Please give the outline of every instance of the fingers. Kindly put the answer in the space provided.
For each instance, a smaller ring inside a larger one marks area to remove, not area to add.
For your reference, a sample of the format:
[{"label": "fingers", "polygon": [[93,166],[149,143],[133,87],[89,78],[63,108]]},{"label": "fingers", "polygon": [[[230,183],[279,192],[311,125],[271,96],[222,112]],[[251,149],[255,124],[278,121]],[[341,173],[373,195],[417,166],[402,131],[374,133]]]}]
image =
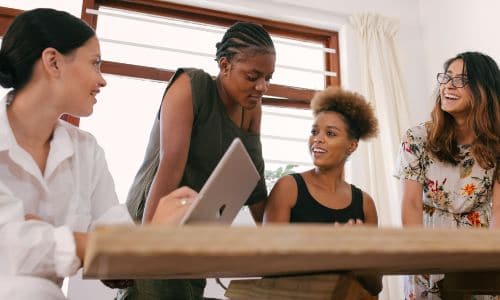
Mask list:
[{"label": "fingers", "polygon": [[27,214],[25,215],[25,219],[26,221],[30,220],[34,220],[43,221],[43,219],[37,215],[33,214]]},{"label": "fingers", "polygon": [[351,219],[350,219],[345,223],[334,222],[333,225],[334,227],[349,226],[359,225],[363,225],[365,223],[360,219],[355,219],[357,220]]},{"label": "fingers", "polygon": [[195,191],[187,187],[182,187],[161,198],[151,221],[152,225],[153,224],[178,225],[190,207],[193,203],[197,195]]},{"label": "fingers", "polygon": [[182,187],[177,189],[172,192],[168,195],[162,198],[176,199],[174,198],[185,198],[192,199],[196,197],[197,196],[197,192],[188,187],[184,186]]}]

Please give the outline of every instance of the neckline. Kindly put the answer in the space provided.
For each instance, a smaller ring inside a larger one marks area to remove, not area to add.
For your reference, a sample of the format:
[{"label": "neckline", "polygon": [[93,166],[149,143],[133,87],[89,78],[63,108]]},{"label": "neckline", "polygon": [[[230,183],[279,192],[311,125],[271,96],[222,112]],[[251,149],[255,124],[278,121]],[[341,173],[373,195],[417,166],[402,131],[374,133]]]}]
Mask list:
[{"label": "neckline", "polygon": [[307,195],[314,201],[312,202],[319,206],[333,211],[341,211],[349,209],[353,204],[353,193],[354,195],[353,189],[354,189],[352,184],[349,184],[351,192],[351,199],[347,206],[346,206],[342,208],[333,208],[325,205],[320,202],[314,197],[312,195],[310,192],[306,182],[302,176],[302,174],[298,174],[303,182]]},{"label": "neckline", "polygon": [[[236,124],[233,121],[228,114],[226,110],[223,102],[220,96],[218,87],[217,86],[217,79],[214,79],[215,88],[218,106],[221,113],[226,121],[227,121],[231,124],[230,126],[234,129],[238,131],[240,135],[251,136],[259,136],[259,134],[254,133],[244,130]],[[242,109],[242,113],[243,115],[244,108],[240,105]]]}]

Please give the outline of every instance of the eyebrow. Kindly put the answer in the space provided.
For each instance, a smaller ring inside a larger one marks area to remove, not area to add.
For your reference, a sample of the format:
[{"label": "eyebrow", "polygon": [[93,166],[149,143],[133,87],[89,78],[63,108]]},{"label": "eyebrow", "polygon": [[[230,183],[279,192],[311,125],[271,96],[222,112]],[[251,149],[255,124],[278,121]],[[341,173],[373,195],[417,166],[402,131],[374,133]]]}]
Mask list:
[{"label": "eyebrow", "polygon": [[341,129],[335,126],[330,125],[326,127],[329,129],[334,129],[340,131]]},{"label": "eyebrow", "polygon": [[[330,125],[326,126],[327,129],[334,129],[338,131],[340,131],[342,130],[338,127]],[[318,125],[314,124],[313,123],[312,127],[315,128],[319,127]]]},{"label": "eyebrow", "polygon": [[[256,75],[261,76],[262,76],[266,75],[265,73],[260,71],[256,69],[253,69],[247,72],[252,73],[256,73]],[[270,74],[271,76],[274,74],[274,70],[272,73],[267,74],[268,77]]]},{"label": "eyebrow", "polygon": [[463,73],[458,74],[454,74],[451,70],[447,70],[446,73],[448,75],[455,75],[452,77],[466,77],[467,75]]}]

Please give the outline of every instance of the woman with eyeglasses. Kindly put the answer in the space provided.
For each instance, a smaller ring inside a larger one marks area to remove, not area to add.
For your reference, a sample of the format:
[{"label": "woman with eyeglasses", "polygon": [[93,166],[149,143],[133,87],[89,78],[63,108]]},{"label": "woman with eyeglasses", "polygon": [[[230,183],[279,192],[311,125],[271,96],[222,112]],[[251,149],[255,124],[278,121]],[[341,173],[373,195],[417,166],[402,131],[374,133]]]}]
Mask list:
[{"label": "woman with eyeglasses", "polygon": [[[444,65],[444,72],[437,75],[439,90],[436,96],[436,103],[431,115],[431,120],[408,130],[402,141],[396,175],[401,180],[403,188],[402,211],[402,222],[405,227],[418,226],[429,228],[471,228],[492,226],[500,217],[500,177],[498,165],[500,154],[500,107],[499,103],[500,91],[500,73],[497,63],[489,56],[476,52],[464,52],[446,61]],[[405,299],[441,299],[440,289],[444,275],[416,275],[407,277],[405,281]]]}]

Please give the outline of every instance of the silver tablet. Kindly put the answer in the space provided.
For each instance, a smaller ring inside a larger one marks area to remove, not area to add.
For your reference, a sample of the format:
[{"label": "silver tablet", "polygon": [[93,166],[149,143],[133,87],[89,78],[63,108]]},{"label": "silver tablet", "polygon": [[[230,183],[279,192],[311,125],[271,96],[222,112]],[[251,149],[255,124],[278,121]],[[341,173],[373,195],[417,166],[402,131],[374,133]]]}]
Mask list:
[{"label": "silver tablet", "polygon": [[260,176],[254,164],[240,139],[235,138],[202,188],[197,198],[182,220],[180,224],[207,223],[212,223],[231,224],[238,213],[258,183]]}]

